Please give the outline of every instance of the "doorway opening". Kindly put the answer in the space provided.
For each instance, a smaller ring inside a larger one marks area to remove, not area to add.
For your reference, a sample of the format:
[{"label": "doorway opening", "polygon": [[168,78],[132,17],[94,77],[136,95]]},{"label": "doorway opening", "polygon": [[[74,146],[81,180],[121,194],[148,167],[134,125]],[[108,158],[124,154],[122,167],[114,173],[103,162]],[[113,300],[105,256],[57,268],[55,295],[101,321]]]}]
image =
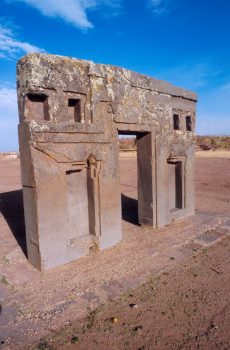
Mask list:
[{"label": "doorway opening", "polygon": [[151,132],[136,132],[119,130],[118,134],[119,136],[120,155],[119,159],[120,167],[121,197],[122,215],[122,219],[136,225],[139,225],[144,223],[151,224],[153,223],[153,214],[152,205],[153,201],[152,184],[152,147]]},{"label": "doorway opening", "polygon": [[119,132],[119,149],[120,147],[119,156],[120,177],[121,191],[121,199],[122,215],[122,219],[138,226],[138,199],[137,176],[137,136],[134,134],[130,134]]}]

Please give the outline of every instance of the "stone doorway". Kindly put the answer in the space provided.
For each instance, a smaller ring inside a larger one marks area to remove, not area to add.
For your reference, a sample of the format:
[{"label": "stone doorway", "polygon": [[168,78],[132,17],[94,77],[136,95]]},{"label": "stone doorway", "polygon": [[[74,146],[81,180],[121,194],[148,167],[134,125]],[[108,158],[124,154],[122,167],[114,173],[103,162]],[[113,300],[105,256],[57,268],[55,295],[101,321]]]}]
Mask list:
[{"label": "stone doorway", "polygon": [[131,149],[123,149],[120,153],[120,173],[121,197],[122,219],[129,222],[137,225],[144,224],[153,224],[153,193],[152,178],[153,174],[152,167],[152,136],[150,132],[134,132],[121,130],[123,131],[118,131],[119,139],[123,138],[123,140],[130,138],[131,142]]}]

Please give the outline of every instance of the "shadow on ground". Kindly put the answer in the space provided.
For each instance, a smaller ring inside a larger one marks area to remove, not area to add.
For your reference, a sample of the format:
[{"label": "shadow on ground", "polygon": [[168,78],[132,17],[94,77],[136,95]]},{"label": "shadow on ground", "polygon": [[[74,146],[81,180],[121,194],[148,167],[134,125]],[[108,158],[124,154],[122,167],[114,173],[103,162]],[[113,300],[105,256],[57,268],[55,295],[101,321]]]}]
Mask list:
[{"label": "shadow on ground", "polygon": [[121,196],[122,214],[122,218],[123,220],[135,225],[138,225],[138,201],[135,199],[131,198],[127,196],[122,193]]},{"label": "shadow on ground", "polygon": [[[0,212],[4,217],[11,231],[26,257],[27,257],[26,237],[25,230],[24,210],[23,203],[23,195],[22,190],[17,190],[15,191],[0,193]],[[123,194],[121,194],[122,212],[122,218],[123,220],[135,225],[138,225],[138,201]]]},{"label": "shadow on ground", "polygon": [[25,227],[24,213],[23,202],[23,197],[22,190],[17,190],[15,191],[0,193],[0,210],[17,242],[21,248],[24,254],[27,256],[26,240]]}]

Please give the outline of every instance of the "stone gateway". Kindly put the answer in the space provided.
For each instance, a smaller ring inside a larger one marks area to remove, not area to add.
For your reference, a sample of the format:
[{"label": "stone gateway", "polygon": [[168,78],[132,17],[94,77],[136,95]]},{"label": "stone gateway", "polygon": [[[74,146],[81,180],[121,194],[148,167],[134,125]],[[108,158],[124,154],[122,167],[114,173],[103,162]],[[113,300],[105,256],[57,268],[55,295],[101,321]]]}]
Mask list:
[{"label": "stone gateway", "polygon": [[155,228],[170,224],[172,220],[184,218],[194,213],[194,183],[195,113],[197,97],[194,93],[175,87],[168,83],[121,68],[77,59],[43,54],[33,53],[22,58],[17,64],[17,76],[19,115],[20,120],[19,131],[20,154],[28,255],[29,261],[40,270],[45,270],[77,259],[96,249],[103,249],[113,246],[122,239],[121,218],[121,200],[119,166],[119,134],[137,135],[138,189],[138,224],[148,224]]}]

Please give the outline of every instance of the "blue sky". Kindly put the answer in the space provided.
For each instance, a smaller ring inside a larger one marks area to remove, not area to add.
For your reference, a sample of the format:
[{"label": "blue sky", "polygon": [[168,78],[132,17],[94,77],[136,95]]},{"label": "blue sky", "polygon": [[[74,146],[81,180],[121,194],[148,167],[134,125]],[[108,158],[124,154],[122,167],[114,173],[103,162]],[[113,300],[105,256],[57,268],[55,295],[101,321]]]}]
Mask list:
[{"label": "blue sky", "polygon": [[15,87],[15,68],[17,60],[27,52],[36,51],[69,56],[93,60],[97,62],[117,65],[172,82],[172,83],[197,92],[199,96],[197,119],[197,134],[230,134],[230,0],[91,0],[0,0],[0,151],[18,150],[17,131],[18,120]]}]

